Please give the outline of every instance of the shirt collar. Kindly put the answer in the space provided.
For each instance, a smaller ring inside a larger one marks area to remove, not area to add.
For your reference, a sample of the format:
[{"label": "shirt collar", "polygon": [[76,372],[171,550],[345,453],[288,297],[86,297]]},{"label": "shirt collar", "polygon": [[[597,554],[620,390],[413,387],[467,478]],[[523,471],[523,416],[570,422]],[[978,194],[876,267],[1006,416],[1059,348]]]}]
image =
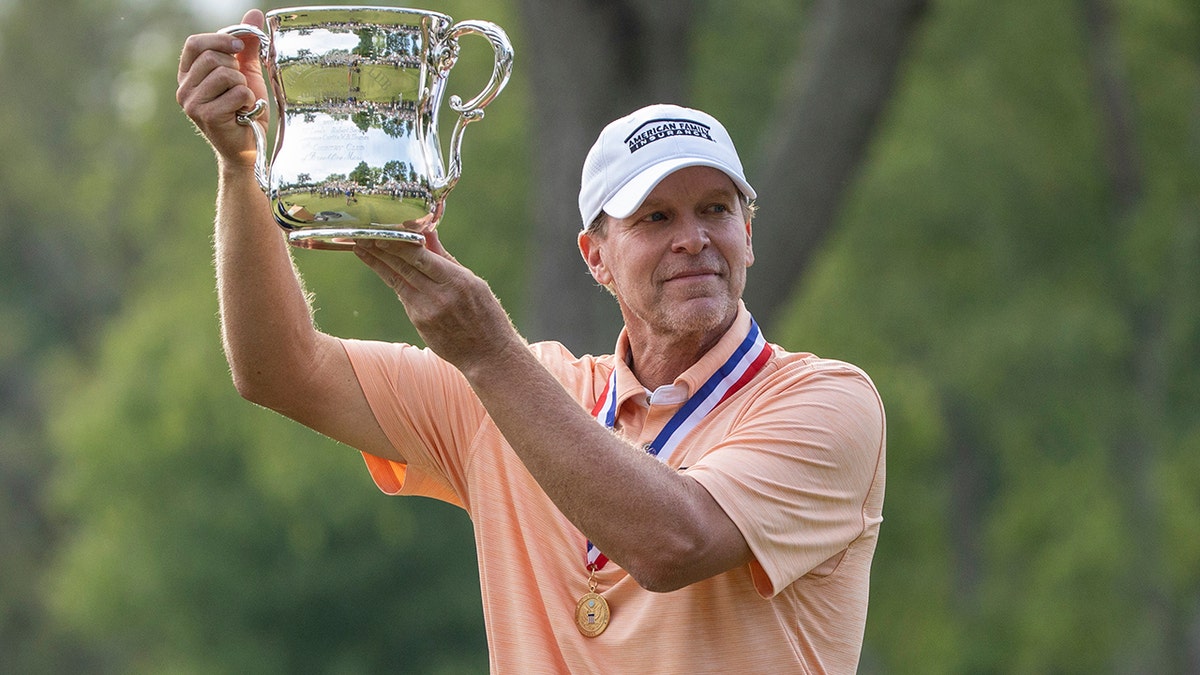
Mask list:
[{"label": "shirt collar", "polygon": [[[751,317],[743,302],[739,300],[737,313],[731,326],[718,342],[695,363],[676,378],[672,385],[685,388],[689,396],[707,381],[710,376],[725,363],[745,338],[750,329]],[[645,400],[647,390],[635,376],[629,366],[630,354],[630,346],[627,331],[623,328],[618,338],[614,353],[615,368],[617,372],[617,406],[634,397]]]}]

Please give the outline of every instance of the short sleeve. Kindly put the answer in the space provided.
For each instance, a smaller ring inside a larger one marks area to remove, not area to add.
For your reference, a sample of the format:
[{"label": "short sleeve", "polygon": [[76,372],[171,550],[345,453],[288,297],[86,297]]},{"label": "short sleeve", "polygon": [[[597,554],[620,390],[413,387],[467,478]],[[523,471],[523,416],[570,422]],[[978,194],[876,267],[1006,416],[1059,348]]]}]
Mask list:
[{"label": "short sleeve", "polygon": [[404,344],[343,339],[343,344],[368,402],[379,424],[393,445],[407,461],[403,464],[364,454],[366,464],[377,486],[387,494],[415,494],[437,498],[462,506],[466,453],[485,416],[484,410],[460,373],[431,351]]},{"label": "short sleeve", "polygon": [[745,407],[723,439],[686,472],[703,485],[739,528],[756,558],[751,568],[757,590],[764,597],[770,597],[839,554],[881,521],[885,443],[884,408],[873,383],[860,369],[834,361],[822,361],[817,365],[807,363],[791,364],[775,374],[744,403]]}]

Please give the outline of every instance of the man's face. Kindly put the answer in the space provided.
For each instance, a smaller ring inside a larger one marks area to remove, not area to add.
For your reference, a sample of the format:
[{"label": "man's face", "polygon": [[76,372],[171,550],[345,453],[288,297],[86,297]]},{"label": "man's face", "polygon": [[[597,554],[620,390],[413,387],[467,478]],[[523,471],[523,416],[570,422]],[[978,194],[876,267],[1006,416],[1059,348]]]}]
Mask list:
[{"label": "man's face", "polygon": [[586,232],[580,235],[580,247],[596,282],[609,287],[617,297],[627,327],[636,335],[643,331],[666,336],[706,335],[725,330],[734,317],[745,284],[746,270],[753,262],[750,222],[736,187],[724,172],[710,167],[686,167],[666,177],[630,217],[622,219],[609,218],[602,236]]}]

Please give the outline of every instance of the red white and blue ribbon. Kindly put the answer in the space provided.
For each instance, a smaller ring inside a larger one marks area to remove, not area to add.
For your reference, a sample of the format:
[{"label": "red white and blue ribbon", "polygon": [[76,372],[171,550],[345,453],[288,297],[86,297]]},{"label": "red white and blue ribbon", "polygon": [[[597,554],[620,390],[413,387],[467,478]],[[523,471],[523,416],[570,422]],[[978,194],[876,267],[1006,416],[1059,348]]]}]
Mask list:
[{"label": "red white and blue ribbon", "polygon": [[[645,448],[647,452],[665,463],[679,444],[710,412],[752,380],[767,362],[772,352],[755,321],[752,318],[748,334],[722,366],[680,407],[655,438]],[[617,404],[616,368],[614,369],[591,414],[607,428],[614,428]],[[586,564],[588,569],[602,569],[607,562],[606,556],[588,540]]]}]

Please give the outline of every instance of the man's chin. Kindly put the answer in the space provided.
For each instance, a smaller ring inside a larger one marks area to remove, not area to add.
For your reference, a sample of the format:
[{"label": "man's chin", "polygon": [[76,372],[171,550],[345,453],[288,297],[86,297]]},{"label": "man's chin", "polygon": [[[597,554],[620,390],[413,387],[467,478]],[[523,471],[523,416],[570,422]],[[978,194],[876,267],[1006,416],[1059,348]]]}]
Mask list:
[{"label": "man's chin", "polygon": [[732,302],[726,297],[702,296],[674,301],[672,310],[669,314],[673,329],[681,333],[705,333],[725,329],[737,313],[737,301]]}]

